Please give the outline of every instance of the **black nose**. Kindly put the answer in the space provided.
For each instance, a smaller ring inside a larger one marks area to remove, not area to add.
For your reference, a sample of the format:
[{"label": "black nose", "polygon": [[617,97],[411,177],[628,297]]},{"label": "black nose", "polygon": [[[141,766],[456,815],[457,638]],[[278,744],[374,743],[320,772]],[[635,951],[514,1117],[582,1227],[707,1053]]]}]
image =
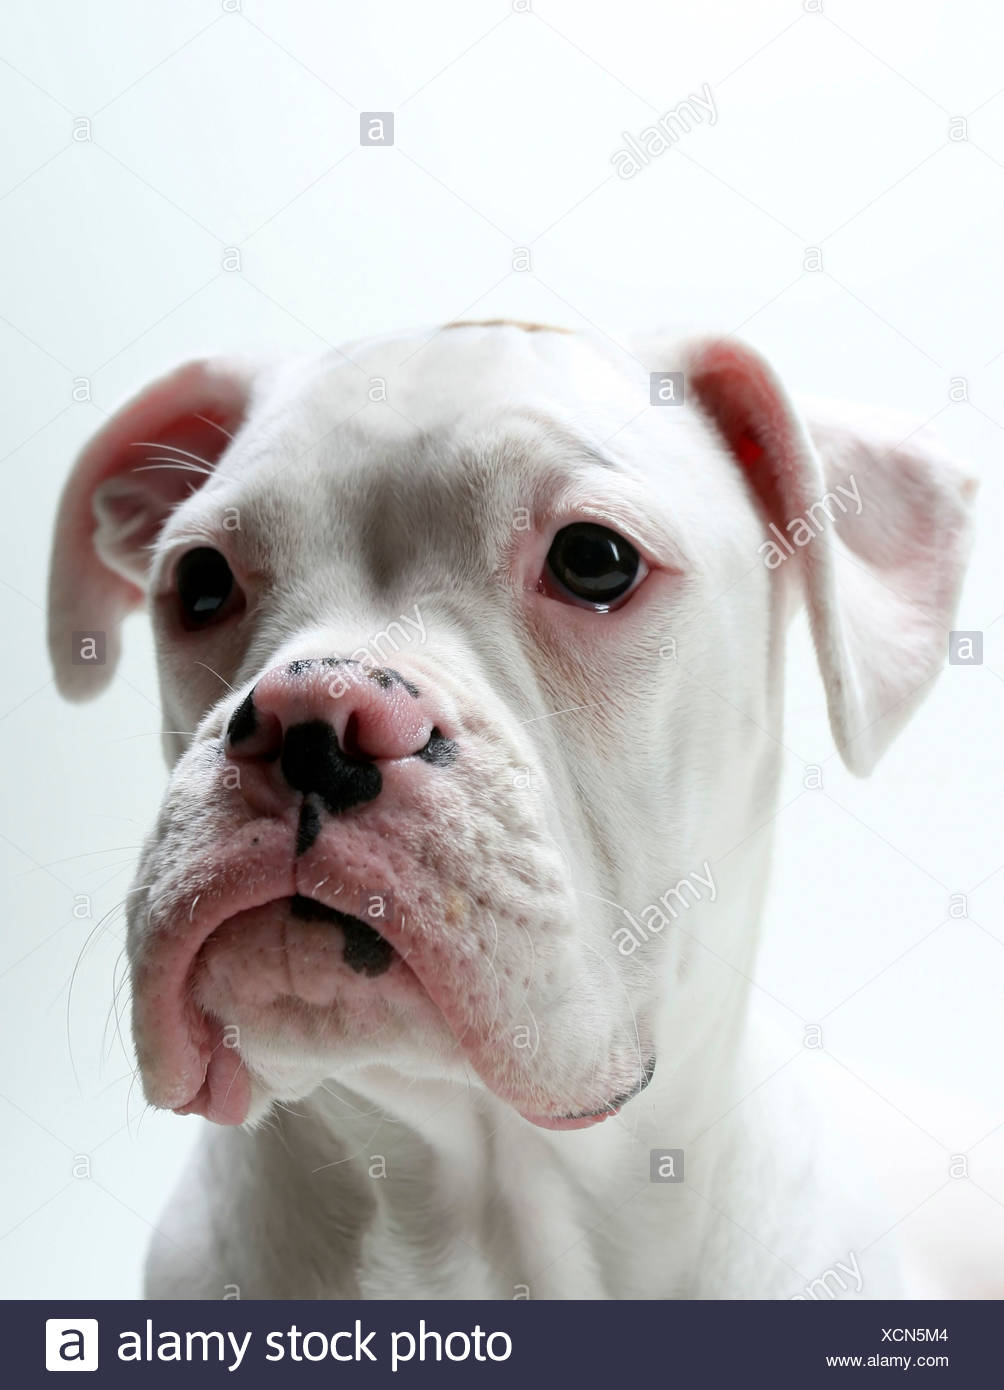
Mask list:
[{"label": "black nose", "polygon": [[324,721],[315,720],[294,725],[287,729],[283,737],[280,765],[284,778],[290,787],[304,794],[314,793],[319,796],[329,813],[336,814],[375,799],[382,789],[382,774],[374,762],[347,755],[339,746],[334,729]]}]

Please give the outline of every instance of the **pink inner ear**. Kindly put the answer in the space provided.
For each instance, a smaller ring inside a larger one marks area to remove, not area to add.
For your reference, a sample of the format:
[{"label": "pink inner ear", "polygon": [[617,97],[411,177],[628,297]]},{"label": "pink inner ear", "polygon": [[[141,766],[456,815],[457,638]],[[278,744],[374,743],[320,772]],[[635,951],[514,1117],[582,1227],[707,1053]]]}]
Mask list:
[{"label": "pink inner ear", "polygon": [[232,439],[232,432],[240,421],[217,412],[182,415],[128,442],[128,455],[121,474],[142,489],[148,489],[171,506],[181,501],[204,484]]},{"label": "pink inner ear", "polygon": [[735,452],[740,462],[746,467],[760,462],[765,452],[762,446],[749,434],[743,433],[734,446]]},{"label": "pink inner ear", "polygon": [[813,487],[815,480],[797,462],[798,449],[789,406],[777,382],[773,381],[767,367],[747,350],[719,341],[705,346],[697,356],[693,373],[694,384],[702,403],[717,424],[747,478],[768,522],[784,528],[793,517],[804,511],[822,489]]},{"label": "pink inner ear", "polygon": [[732,450],[747,476],[769,520],[782,525],[787,521],[788,499],[785,495],[784,484],[785,462],[783,458],[769,456],[766,449],[751,432],[745,429],[731,443]]},{"label": "pink inner ear", "polygon": [[[788,494],[790,485],[787,431],[782,413],[778,411],[771,386],[755,361],[726,345],[715,344],[701,355],[694,373],[694,383],[702,403],[717,425],[746,476],[768,520],[784,525],[794,501]],[[769,447],[760,441],[764,435],[769,439]]]},{"label": "pink inner ear", "polygon": [[[55,535],[50,586],[50,650],[60,690],[73,699],[91,695],[108,682],[118,654],[121,616],[142,601],[143,547],[150,544],[167,513],[207,479],[246,414],[251,380],[250,369],[239,364],[198,361],[186,364],[150,386],[121,408],[84,449],[64,490]],[[98,631],[107,636],[107,659],[97,667],[73,662],[73,632]],[[102,505],[104,537],[100,555],[95,545]]]},{"label": "pink inner ear", "polygon": [[127,581],[142,585],[149,564],[151,549],[171,512],[207,483],[219,459],[233,438],[227,426],[201,414],[184,414],[135,440],[123,442],[120,466],[95,490],[93,506],[96,519],[95,547],[103,562]]}]

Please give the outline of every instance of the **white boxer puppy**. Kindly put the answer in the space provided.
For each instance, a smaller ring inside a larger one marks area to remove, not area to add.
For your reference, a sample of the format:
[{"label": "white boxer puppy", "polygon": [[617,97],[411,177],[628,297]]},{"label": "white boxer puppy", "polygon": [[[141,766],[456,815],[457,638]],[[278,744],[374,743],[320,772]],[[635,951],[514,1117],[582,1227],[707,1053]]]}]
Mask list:
[{"label": "white boxer puppy", "polygon": [[[784,1297],[848,1250],[854,1203],[837,1195],[805,1112],[739,1104],[756,1084],[746,1010],[779,770],[785,626],[806,602],[836,742],[847,765],[864,775],[920,701],[942,663],[968,545],[968,483],[918,431],[839,408],[797,410],[764,360],[734,339],[636,342],[623,352],[602,339],[528,325],[490,323],[361,344],[305,362],[196,361],[153,384],[113,416],[76,463],[60,508],[51,581],[51,651],[61,691],[83,699],[112,677],[122,616],[146,598],[156,631],[170,786],[139,866],[128,919],[136,1047],[150,1103],[209,1119],[195,1162],[167,1211],[148,1266],[150,1296],[364,1298]],[[104,633],[103,663],[82,659],[80,633]],[[868,1294],[892,1293],[896,1274],[874,1262]]]}]

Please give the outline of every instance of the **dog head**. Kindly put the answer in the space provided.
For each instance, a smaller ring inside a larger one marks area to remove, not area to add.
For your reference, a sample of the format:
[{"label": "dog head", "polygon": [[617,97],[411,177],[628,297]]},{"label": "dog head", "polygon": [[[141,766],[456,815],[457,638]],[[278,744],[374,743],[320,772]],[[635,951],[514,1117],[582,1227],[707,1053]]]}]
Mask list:
[{"label": "dog head", "polygon": [[[136,1043],[147,1096],[154,1104],[238,1124],[352,1069],[386,1065],[409,1075],[474,1078],[534,1123],[554,1129],[583,1128],[613,1113],[646,1085],[658,1060],[660,1030],[684,986],[673,932],[648,931],[626,948],[627,914],[740,839],[774,794],[784,626],[799,599],[806,601],[838,748],[853,770],[865,773],[923,695],[942,660],[967,546],[967,483],[921,434],[836,410],[800,414],[759,356],[730,339],[636,346],[637,357],[581,335],[509,325],[456,325],[431,337],[376,342],[307,362],[193,362],[149,387],[112,417],[79,458],[60,505],[51,582],[51,651],[60,687],[72,699],[93,694],[113,673],[123,614],[147,600],[156,636],[171,784],[141,860],[128,924]],[[79,633],[104,633],[104,663],[80,659]]]}]

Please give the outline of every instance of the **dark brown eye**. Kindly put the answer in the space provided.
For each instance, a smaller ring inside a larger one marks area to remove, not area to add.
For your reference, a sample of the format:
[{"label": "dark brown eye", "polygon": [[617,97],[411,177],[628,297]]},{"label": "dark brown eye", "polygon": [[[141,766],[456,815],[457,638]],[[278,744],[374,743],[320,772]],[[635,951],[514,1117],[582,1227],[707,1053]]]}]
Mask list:
[{"label": "dark brown eye", "polygon": [[599,606],[605,606],[625,594],[631,587],[639,571],[640,557],[634,547],[622,537],[608,528],[592,523],[574,523],[559,531],[553,540],[547,559],[547,565],[552,577],[573,596]]},{"label": "dark brown eye", "polygon": [[201,547],[184,554],[178,564],[176,574],[176,587],[184,623],[187,628],[196,629],[206,627],[226,616],[232,606],[231,601],[236,589],[234,577],[224,556],[216,550],[208,547]]}]

